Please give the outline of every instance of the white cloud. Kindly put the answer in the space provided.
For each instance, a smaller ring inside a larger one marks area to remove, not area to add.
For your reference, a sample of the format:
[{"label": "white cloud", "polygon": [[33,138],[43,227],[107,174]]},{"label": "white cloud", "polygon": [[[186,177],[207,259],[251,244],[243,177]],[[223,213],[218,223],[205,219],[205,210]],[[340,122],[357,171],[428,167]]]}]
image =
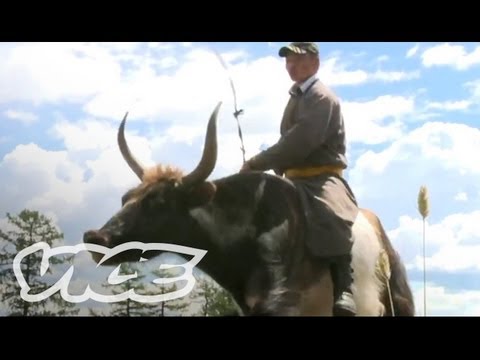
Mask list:
[{"label": "white cloud", "polygon": [[[442,247],[439,251],[426,260],[426,264],[427,270],[438,270],[452,272],[472,269],[476,271],[480,271],[479,261],[480,263],[480,245],[466,245],[464,246],[452,245]],[[416,265],[418,268],[423,260],[419,256],[416,260]]]},{"label": "white cloud", "polygon": [[[97,42],[95,43],[85,43],[93,48],[99,48],[106,49],[116,55],[121,54],[129,54],[134,52],[138,50],[142,43],[134,42]],[[72,43],[75,44],[77,43]]]},{"label": "white cloud", "polygon": [[193,140],[200,136],[203,136],[205,132],[205,127],[195,126],[177,125],[173,125],[166,130],[165,133],[169,141],[174,142],[179,142],[188,144],[192,145]]},{"label": "white cloud", "polygon": [[467,201],[468,199],[468,197],[466,193],[464,192],[458,192],[460,193],[456,194],[454,199],[458,201]]},{"label": "white cloud", "polygon": [[[113,119],[118,123],[126,111],[130,112],[129,121],[147,120],[153,123],[168,122],[176,140],[190,143],[201,134],[200,129],[204,127],[210,113],[219,100],[223,101],[220,117],[221,125],[226,133],[236,133],[235,120],[232,115],[233,109],[233,96],[228,78],[231,74],[235,84],[239,108],[245,109],[245,114],[240,118],[243,131],[249,136],[263,132],[277,132],[284,106],[287,102],[290,80],[284,68],[283,59],[271,56],[249,61],[247,53],[242,50],[227,52],[221,55],[229,63],[229,73],[225,72],[212,52],[200,48],[188,47],[185,54],[172,58],[171,53],[176,50],[172,43],[162,44],[152,43],[146,45],[150,51],[163,50],[165,56],[154,56],[150,53],[142,57],[126,51],[135,49],[140,45],[127,43],[118,48],[111,44],[68,44],[63,47],[52,44],[25,45],[11,51],[10,58],[18,59],[17,52],[35,54],[38,50],[60,60],[63,65],[47,74],[48,78],[40,76],[30,78],[26,87],[40,87],[41,91],[30,91],[43,94],[37,101],[50,101],[70,99],[92,99],[85,103],[83,109],[94,117]],[[328,85],[361,83],[369,80],[394,81],[406,79],[411,75],[400,72],[379,72],[370,74],[362,70],[348,71],[338,58],[325,59],[319,74]],[[368,124],[353,131],[353,140],[364,141],[365,128],[370,133],[376,133],[375,139],[366,141],[376,143],[398,137],[401,133],[401,125],[398,119],[383,127],[381,114],[372,118],[366,103],[365,111],[361,116],[365,120],[358,122],[356,113],[352,123],[355,128],[359,122]],[[43,74],[44,67],[51,61],[49,57],[43,61],[22,64],[34,68],[33,74]],[[384,102],[393,105],[391,113],[402,112],[403,105],[393,98],[377,99],[378,103]],[[173,73],[161,75],[157,73],[156,66],[174,68]],[[120,61],[128,61],[136,67],[121,70]],[[180,137],[178,130],[191,126],[188,136],[183,130]],[[95,144],[100,144],[102,136],[94,135]],[[74,75],[66,77],[59,69]],[[356,102],[346,106],[347,112],[349,106],[356,107]],[[70,141],[82,142],[81,137]],[[94,146],[86,143],[82,146]]]},{"label": "white cloud", "polygon": [[442,115],[441,113],[431,112],[421,112],[415,114],[415,121],[423,121],[440,117]]},{"label": "white cloud", "polygon": [[[427,282],[426,287],[426,294],[427,316],[480,316],[480,291],[472,290],[459,290],[455,291],[438,285]],[[423,283],[413,283],[413,291],[417,312],[417,316],[424,316],[424,294]]]},{"label": "white cloud", "polygon": [[350,143],[359,142],[369,144],[377,144],[387,142],[399,138],[403,130],[402,117],[413,112],[414,108],[414,99],[401,96],[384,95],[370,101],[364,102],[356,102],[344,101],[342,105],[345,121],[346,131],[348,135],[348,140]]},{"label": "white cloud", "polygon": [[60,139],[62,139],[67,150],[72,151],[77,151],[97,149],[104,149],[110,147],[112,147],[116,140],[117,129],[108,123],[88,119],[77,123],[74,123],[64,120],[55,123],[52,129],[53,135]]},{"label": "white cloud", "polygon": [[[77,165],[71,162],[66,151],[47,151],[34,144],[19,145],[10,153],[5,156],[2,163],[0,163],[2,182],[5,192],[0,207],[3,213],[9,209],[15,211],[25,207],[45,211],[51,210],[56,214],[67,213],[82,201],[82,187],[83,170]],[[52,207],[52,203],[58,205]]]},{"label": "white cloud", "polygon": [[382,55],[376,58],[376,61],[379,62],[384,62],[389,60],[390,58],[389,56],[384,54],[385,55]]},{"label": "white cloud", "polygon": [[[277,102],[278,95],[286,97],[290,80],[282,71],[282,64],[279,59],[271,58],[264,58],[249,62],[243,62],[229,66],[229,73],[225,72],[218,60],[212,52],[194,48],[186,54],[181,64],[171,75],[157,75],[151,68],[145,67],[142,72],[138,71],[125,78],[123,83],[100,94],[93,99],[85,106],[85,110],[94,115],[118,119],[128,108],[133,119],[146,118],[151,122],[164,121],[173,122],[191,125],[205,124],[206,120],[218,101],[223,101],[223,108],[233,113],[233,97],[228,78],[229,74],[233,77],[237,93],[239,105],[244,108],[248,108],[248,115],[252,112],[250,108],[260,103],[262,107],[271,105],[274,98]],[[241,52],[223,54],[224,59],[235,59],[239,56],[243,56]]]},{"label": "white cloud", "polygon": [[421,45],[417,44],[416,45],[409,49],[406,54],[406,58],[410,58],[414,56],[415,56],[415,55],[418,51],[420,46]]},{"label": "white cloud", "polygon": [[[52,135],[63,142],[66,149],[71,157],[75,159],[80,158],[77,156],[86,152],[90,159],[98,160],[102,154],[100,151],[111,152],[117,152],[120,157],[117,140],[118,124],[112,124],[108,122],[94,120],[87,118],[77,122],[73,122],[63,119],[55,123],[50,131]],[[136,153],[141,156],[146,165],[154,163],[151,156],[152,146],[152,142],[144,136],[139,136],[137,131],[133,131],[128,116],[125,129],[125,135],[130,146],[135,149]],[[164,138],[155,134],[157,143]],[[122,160],[119,156],[114,163],[115,164]],[[119,170],[111,168],[113,172]]]},{"label": "white cloud", "polygon": [[[5,218],[0,218],[0,228],[3,232],[7,233],[11,231],[15,231],[17,228],[9,222],[7,217],[3,217]],[[0,251],[7,243],[5,240],[1,239],[0,242]],[[17,215],[15,214],[10,214],[13,215]],[[5,215],[7,214],[3,214],[1,215]]]},{"label": "white cloud", "polygon": [[7,109],[4,113],[5,116],[10,119],[18,121],[26,125],[32,124],[33,123],[38,120],[38,116],[33,113],[19,110]]},{"label": "white cloud", "polygon": [[[56,135],[65,142],[66,151],[46,151],[35,144],[19,145],[0,162],[0,178],[4,191],[0,208],[0,213],[17,212],[24,208],[28,208],[54,214],[58,217],[60,226],[66,234],[66,242],[70,244],[79,240],[86,229],[100,225],[119,208],[121,195],[130,187],[138,183],[138,180],[121,157],[116,140],[116,128],[98,122],[88,121],[75,124],[64,122],[59,123],[53,128]],[[127,129],[126,133],[129,143],[135,150],[135,155],[139,157],[145,165],[153,165],[152,149],[147,139],[134,134]],[[93,213],[91,209],[97,209]]]},{"label": "white cloud", "polygon": [[175,45],[175,43],[167,42],[157,42],[155,43],[148,43],[148,46],[151,48],[158,49],[164,51],[168,51],[173,49]]},{"label": "white cloud", "polygon": [[[75,123],[63,121],[56,123],[53,128],[53,133],[64,142],[66,148],[73,159],[77,154],[87,150],[94,151],[89,153],[88,157],[84,164],[87,165],[88,170],[93,172],[90,181],[98,181],[103,183],[119,187],[125,187],[131,184],[134,179],[130,169],[126,166],[118,148],[117,137],[118,127],[104,122],[89,120]],[[135,150],[135,154],[142,162],[146,166],[153,165],[155,162],[152,157],[152,146],[150,142],[146,137],[138,135],[130,130],[128,119],[127,121],[125,135],[130,147]]]},{"label": "white cloud", "polygon": [[478,100],[480,97],[480,79],[476,79],[478,80],[469,81],[464,84],[464,86],[470,90],[472,97],[476,100]]},{"label": "white cloud", "polygon": [[392,82],[415,79],[419,77],[420,75],[419,71],[410,72],[398,71],[386,71],[380,70],[371,73],[364,70],[346,70],[347,65],[343,63],[336,57],[332,57],[322,62],[319,71],[319,75],[324,82],[330,86],[353,85],[359,85],[368,82],[375,81]]},{"label": "white cloud", "polygon": [[159,65],[160,63],[160,67],[164,69],[173,67],[178,65],[178,61],[173,57],[166,57],[162,59],[161,58]]},{"label": "white cloud", "polygon": [[383,71],[379,70],[369,75],[369,77],[373,80],[378,80],[388,82],[393,82],[405,80],[409,80],[416,79],[420,77],[420,72],[418,71],[411,72],[395,71]]},{"label": "white cloud", "polygon": [[[152,143],[162,158],[168,153],[174,154],[181,165],[189,165],[184,151],[199,153],[208,119],[217,101],[222,100],[223,104],[220,111],[218,131],[220,141],[231,134],[238,138],[236,121],[233,115],[233,96],[228,77],[232,75],[237,93],[238,107],[246,111],[239,119],[245,139],[250,139],[264,132],[277,134],[284,106],[287,102],[290,80],[283,67],[282,60],[272,57],[267,57],[248,62],[229,64],[229,73],[225,72],[218,60],[212,52],[195,49],[188,53],[187,60],[171,75],[159,77],[149,73],[138,79],[138,72],[131,80],[131,84],[115,89],[115,93],[111,92],[101,94],[91,101],[85,108],[89,113],[110,118],[114,113],[118,123],[125,110],[129,109],[129,128],[134,128],[135,121],[146,117],[151,123],[153,129],[162,123],[169,124],[162,133],[151,134]],[[238,52],[222,57],[231,59],[244,55]],[[178,142],[182,142],[190,147],[174,146]],[[220,152],[225,155],[226,149],[221,148]],[[197,147],[190,150],[194,143]],[[219,157],[219,167],[222,161]],[[119,103],[125,104],[120,108]]]},{"label": "white cloud", "polygon": [[319,71],[319,75],[325,83],[331,86],[348,85],[357,85],[366,82],[368,78],[368,73],[363,70],[346,70],[344,65],[338,63],[338,58],[333,57],[326,60],[322,62]]},{"label": "white cloud", "polygon": [[454,101],[434,102],[430,102],[426,104],[426,109],[434,109],[450,111],[460,110],[464,110],[468,108],[468,107],[472,105],[472,102],[468,100],[457,100],[459,101]]},{"label": "white cloud", "polygon": [[411,175],[415,174],[414,169],[420,168],[424,165],[423,161],[428,161],[431,166],[437,166],[445,170],[456,171],[459,175],[468,174],[480,174],[480,164],[476,160],[475,154],[480,150],[480,130],[461,124],[433,122],[428,122],[393,143],[386,149],[378,153],[367,151],[363,156],[359,158],[355,166],[356,171],[367,171],[383,175],[387,166],[391,167],[395,163],[416,160],[410,164],[412,171]]},{"label": "white cloud", "polygon": [[232,51],[226,52],[221,55],[223,59],[226,63],[230,63],[243,60],[246,60],[249,56],[247,52],[243,50],[234,50]]},{"label": "white cloud", "polygon": [[463,45],[453,45],[446,43],[444,44],[437,45],[427,49],[421,55],[423,65],[427,67],[438,66],[450,66],[457,70],[466,70],[475,65],[480,64],[480,46],[475,47],[469,54]]},{"label": "white cloud", "polygon": [[[480,220],[480,210],[464,214],[460,213],[449,215],[436,224],[430,224],[427,219],[425,227],[426,263],[427,270],[451,271],[480,270],[480,231],[477,225]],[[401,216],[397,228],[388,232],[390,237],[406,263],[409,269],[423,270],[423,224],[421,219],[408,216]]]},{"label": "white cloud", "polygon": [[96,44],[34,43],[28,43],[9,48],[3,50],[4,56],[0,57],[0,83],[9,84],[9,86],[0,86],[0,102],[19,101],[30,101],[37,105],[44,102],[73,101],[80,101],[103,90],[113,87],[120,81],[121,67],[106,48]]}]

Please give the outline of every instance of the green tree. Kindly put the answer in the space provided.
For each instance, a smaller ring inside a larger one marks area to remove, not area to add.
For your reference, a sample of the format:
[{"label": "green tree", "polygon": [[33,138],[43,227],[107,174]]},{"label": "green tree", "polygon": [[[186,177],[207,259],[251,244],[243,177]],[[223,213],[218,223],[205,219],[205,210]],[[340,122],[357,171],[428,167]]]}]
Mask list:
[{"label": "green tree", "polygon": [[[132,317],[133,316],[150,316],[155,315],[156,309],[155,311],[156,304],[152,303],[145,303],[134,301],[129,298],[127,300],[111,304],[110,316]],[[137,276],[113,287],[112,293],[116,295],[134,289],[136,293],[146,295],[145,289],[145,285],[143,281],[145,277],[141,272],[137,264],[133,263],[122,263],[120,266],[119,274],[127,275],[136,273]],[[112,285],[104,285],[104,287],[112,288]],[[95,312],[91,312],[91,314],[95,314]]]},{"label": "green tree", "polygon": [[[13,230],[5,231],[0,230],[0,238],[3,243],[0,255],[0,277],[3,287],[0,298],[9,309],[11,315],[17,316],[72,315],[78,314],[79,310],[75,308],[75,304],[64,301],[59,292],[40,302],[32,302],[24,301],[20,296],[20,287],[14,274],[12,265],[15,255],[22,250],[38,242],[44,242],[51,246],[57,245],[63,238],[63,233],[59,232],[51,219],[36,211],[24,209],[17,215],[7,214],[8,223]],[[39,274],[43,254],[40,250],[25,257],[20,266],[26,282],[30,288],[30,294],[39,294],[50,287],[45,278]],[[51,257],[47,273],[52,274],[52,266],[67,263],[71,258],[60,259]]]},{"label": "green tree", "polygon": [[[188,308],[190,304],[186,300],[185,298],[179,298],[161,302],[156,304],[157,316],[167,316],[167,310],[169,316],[178,316],[183,314]],[[173,292],[178,290],[178,286],[174,283],[171,285],[159,284],[155,284],[155,294],[164,294]],[[158,269],[152,272],[159,278],[167,278],[172,276],[171,271]]]},{"label": "green tree", "polygon": [[197,302],[201,303],[201,308],[197,315],[204,316],[228,316],[238,314],[238,309],[231,295],[225,290],[216,284],[213,280],[202,277],[197,283],[196,290],[192,293],[191,297],[196,299]]},{"label": "green tree", "polygon": [[[125,317],[136,316],[162,316],[181,315],[184,310],[190,305],[181,299],[175,299],[166,301],[151,303],[146,303],[134,301],[129,298],[127,300],[111,304],[107,316],[121,316]],[[123,275],[134,274],[138,274],[133,278],[114,286],[106,284],[102,286],[106,288],[111,288],[111,292],[116,295],[134,289],[137,294],[144,295],[158,295],[173,292],[177,290],[176,284],[169,285],[161,284],[150,284],[145,280],[146,276],[140,269],[137,263],[124,263],[120,265],[119,274]],[[158,277],[170,277],[171,273],[166,270],[156,270],[151,273]],[[93,316],[105,316],[105,312],[102,312],[91,309],[88,312]]]}]

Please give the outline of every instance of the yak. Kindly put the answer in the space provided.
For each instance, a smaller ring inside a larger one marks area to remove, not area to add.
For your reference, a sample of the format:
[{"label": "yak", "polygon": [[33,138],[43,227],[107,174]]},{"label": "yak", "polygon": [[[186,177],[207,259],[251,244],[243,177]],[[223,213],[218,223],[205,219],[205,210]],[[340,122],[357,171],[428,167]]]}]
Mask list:
[{"label": "yak", "polygon": [[[160,164],[145,169],[131,152],[124,135],[127,113],[120,124],[117,137],[120,152],[128,165],[140,180],[138,186],[127,191],[122,198],[122,207],[100,229],[85,231],[84,242],[112,248],[130,241],[168,243],[207,250],[197,267],[230,293],[238,306],[239,314],[245,316],[332,316],[333,288],[328,264],[312,259],[304,240],[305,220],[296,188],[287,178],[264,172],[237,173],[213,180],[207,180],[215,167],[217,156],[217,116],[222,103],[220,101],[209,118],[202,155],[196,167],[187,175],[175,166]],[[405,268],[397,251],[393,248],[379,219],[372,211],[362,208],[353,226],[352,266],[354,278],[353,293],[357,306],[357,316],[414,316],[415,307]],[[158,256],[159,252],[144,254],[130,249],[113,257],[101,265],[116,265],[123,262],[136,262],[142,258]],[[97,263],[101,261],[101,255],[92,251],[92,257]]]}]

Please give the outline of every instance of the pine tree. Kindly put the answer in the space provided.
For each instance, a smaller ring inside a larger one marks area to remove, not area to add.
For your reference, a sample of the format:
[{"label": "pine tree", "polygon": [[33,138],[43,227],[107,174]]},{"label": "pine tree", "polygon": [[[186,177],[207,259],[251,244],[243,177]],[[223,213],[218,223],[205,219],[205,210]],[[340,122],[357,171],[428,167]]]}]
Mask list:
[{"label": "pine tree", "polygon": [[[155,313],[156,303],[145,303],[134,301],[129,298],[127,300],[111,304],[110,316],[120,316],[124,317],[141,316],[151,316],[156,315]],[[112,294],[120,294],[130,290],[130,289],[134,289],[136,293],[146,295],[145,288],[145,284],[143,280],[146,277],[141,272],[138,265],[134,263],[121,263],[119,274],[127,275],[137,273],[136,277],[123,282],[112,289]],[[110,288],[111,284],[103,286]]]},{"label": "pine tree", "polygon": [[[59,292],[42,301],[36,302],[24,301],[19,294],[21,290],[13,271],[13,259],[18,252],[38,242],[44,242],[51,246],[57,245],[63,238],[63,233],[59,232],[51,219],[36,211],[25,209],[17,215],[7,214],[8,223],[13,229],[6,232],[0,229],[0,238],[2,242],[0,254],[0,276],[2,287],[0,298],[3,303],[8,306],[10,315],[18,316],[73,315],[78,314],[79,310],[75,308],[75,304],[64,301]],[[50,286],[40,274],[40,267],[43,255],[42,251],[38,251],[27,256],[19,266],[30,289],[30,294],[37,294],[47,290]],[[71,258],[60,259],[51,257],[47,273],[52,273],[52,266],[67,263]]]},{"label": "pine tree", "polygon": [[[126,317],[133,316],[157,316],[162,317],[164,316],[181,315],[186,308],[190,305],[181,299],[175,299],[161,302],[147,303],[135,301],[129,298],[127,300],[111,304],[108,313],[98,311],[91,309],[89,311],[91,316],[122,316]],[[176,284],[169,285],[161,284],[150,284],[145,280],[146,275],[141,272],[139,264],[131,263],[124,263],[120,265],[119,275],[137,274],[135,277],[115,286],[104,284],[104,288],[111,288],[112,293],[116,295],[134,289],[135,293],[142,295],[148,295],[153,296],[173,292],[177,290]],[[172,274],[167,270],[156,270],[151,273],[158,277],[168,277]]]},{"label": "pine tree", "polygon": [[230,316],[238,313],[238,309],[231,295],[225,290],[216,284],[212,279],[203,278],[198,280],[196,290],[191,296],[201,303],[201,308],[197,315],[204,316]]},{"label": "pine tree", "polygon": [[[190,304],[186,302],[184,298],[179,298],[161,302],[156,304],[157,316],[179,316],[183,314],[188,308]],[[156,294],[164,294],[173,292],[178,290],[178,286],[174,283],[171,285],[159,284],[155,284],[155,290],[151,290]],[[166,278],[171,277],[172,273],[170,271],[158,269],[152,272],[158,277],[161,278]]]}]

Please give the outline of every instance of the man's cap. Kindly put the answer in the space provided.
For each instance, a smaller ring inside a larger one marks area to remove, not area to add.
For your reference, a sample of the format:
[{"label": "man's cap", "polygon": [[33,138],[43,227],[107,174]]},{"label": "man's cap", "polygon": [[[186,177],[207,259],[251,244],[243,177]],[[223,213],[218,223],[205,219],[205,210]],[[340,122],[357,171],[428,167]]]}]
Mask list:
[{"label": "man's cap", "polygon": [[285,57],[289,54],[287,53],[305,54],[310,53],[315,54],[319,54],[319,50],[317,44],[313,42],[293,42],[288,45],[281,48],[278,53],[280,57]]}]

